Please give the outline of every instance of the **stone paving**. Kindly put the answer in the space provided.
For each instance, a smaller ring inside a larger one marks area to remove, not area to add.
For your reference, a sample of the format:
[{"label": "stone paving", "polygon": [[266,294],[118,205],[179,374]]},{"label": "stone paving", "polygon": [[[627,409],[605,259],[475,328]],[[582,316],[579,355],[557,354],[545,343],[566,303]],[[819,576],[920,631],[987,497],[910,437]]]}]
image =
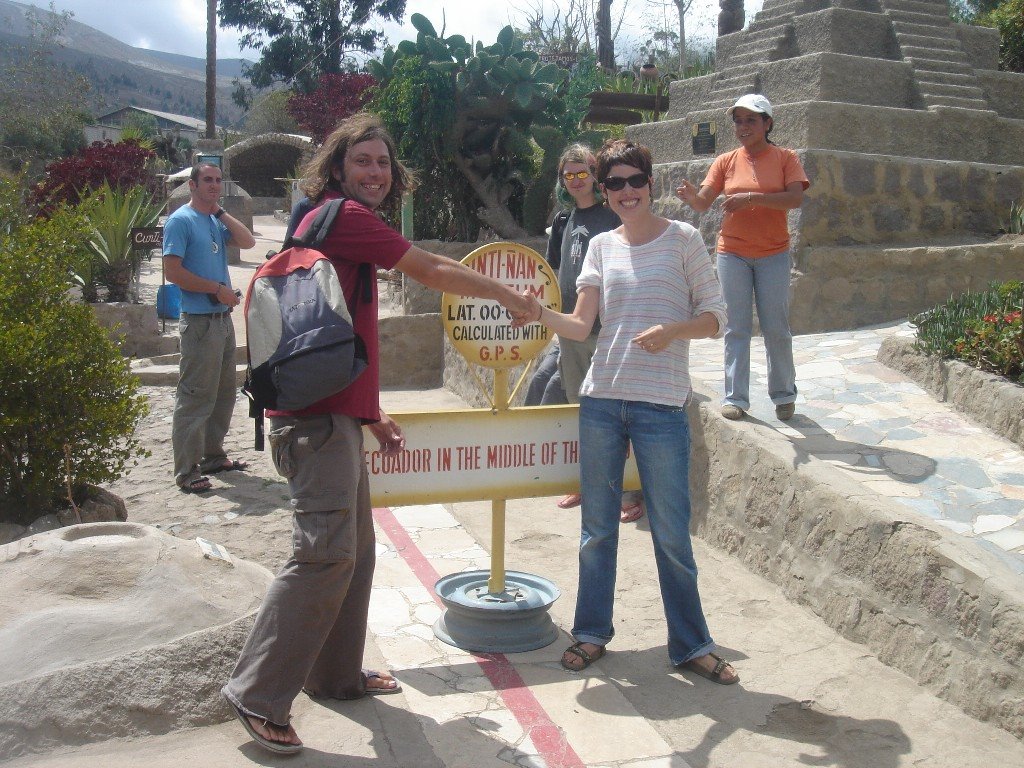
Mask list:
[{"label": "stone paving", "polygon": [[[1016,572],[1024,576],[1024,450],[974,424],[948,404],[940,402],[906,376],[876,361],[881,341],[889,335],[912,337],[915,330],[906,323],[837,332],[796,336],[794,342],[798,389],[797,414],[789,423],[778,422],[766,393],[766,368],[762,339],[754,338],[751,351],[751,409],[747,417],[766,423],[804,450],[837,467],[864,486],[949,529],[971,539],[1006,562]],[[717,403],[721,396],[722,340],[701,340],[691,344],[691,374],[695,389]],[[255,217],[256,246],[242,253],[242,264],[231,265],[232,281],[243,290],[268,249],[278,247],[286,225],[272,216]],[[140,297],[153,302],[160,279],[159,258],[143,264]],[[234,314],[239,343],[244,345],[244,326],[240,311]],[[382,313],[395,311],[382,297]],[[173,333],[176,323],[168,323],[168,331]]]},{"label": "stone paving", "polygon": [[[608,655],[583,675],[565,673],[556,662],[566,636],[547,648],[498,660],[519,687],[490,676],[496,657],[471,654],[440,643],[430,629],[440,610],[429,589],[434,575],[488,567],[491,522],[486,502],[399,508],[378,517],[378,555],[366,663],[393,669],[405,687],[401,696],[329,706],[298,697],[293,720],[308,746],[303,756],[287,760],[260,754],[235,721],[190,731],[106,742],[13,761],[20,768],[92,768],[142,765],[169,768],[200,761],[211,768],[252,765],[377,766],[384,768],[542,768],[750,768],[815,765],[867,768],[928,765],[964,768],[1024,764],[1024,745],[1008,733],[969,717],[879,661],[869,649],[839,636],[783,592],[723,553],[695,539],[705,613],[723,653],[737,663],[743,682],[727,689],[671,670],[664,657],[664,626],[646,520],[622,528],[616,611],[618,633]],[[779,423],[765,393],[763,348],[754,340],[750,420],[836,467],[866,487],[975,541],[1024,573],[1024,454],[1011,443],[994,437],[875,359],[883,337],[913,333],[906,324],[796,338],[799,395],[795,418]],[[182,496],[170,481],[169,421],[173,390],[147,386],[153,412],[146,418],[149,474],[127,478],[114,489],[128,500],[134,519],[171,531],[186,541],[200,535],[275,569],[286,555],[291,528],[285,487],[264,456],[251,455],[251,425],[239,400],[228,449],[254,461],[249,472],[216,475],[214,492],[204,497]],[[564,593],[550,612],[558,628],[571,627],[579,512],[556,510],[553,498],[509,501],[506,536],[509,567],[550,577]],[[716,404],[721,392],[721,341],[701,341],[691,347],[694,388]],[[437,410],[461,405],[451,392],[384,392],[387,410]],[[232,273],[242,286],[268,246],[261,239]],[[551,726],[557,730],[555,748],[540,746]],[[507,696],[526,691],[532,696],[530,707]],[[275,231],[258,222],[265,238]]]},{"label": "stone paving", "polygon": [[[1024,575],[1024,454],[1018,446],[975,425],[949,405],[937,401],[923,388],[875,360],[883,338],[892,335],[912,337],[915,329],[905,323],[850,331],[797,336],[794,340],[798,390],[797,415],[786,424],[777,420],[767,394],[767,376],[762,339],[753,339],[751,354],[751,410],[747,417],[762,421],[805,450],[836,467],[866,487],[966,537],[999,556],[1018,573]],[[721,398],[722,341],[702,340],[691,345],[691,372],[696,388],[716,402]]]}]

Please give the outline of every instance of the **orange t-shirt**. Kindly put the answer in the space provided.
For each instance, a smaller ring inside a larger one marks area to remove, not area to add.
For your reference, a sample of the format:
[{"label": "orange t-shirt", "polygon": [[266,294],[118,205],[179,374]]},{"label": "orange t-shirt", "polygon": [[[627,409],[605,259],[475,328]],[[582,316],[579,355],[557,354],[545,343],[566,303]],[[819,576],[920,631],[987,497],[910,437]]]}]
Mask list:
[{"label": "orange t-shirt", "polygon": [[[810,184],[795,152],[770,144],[767,149],[752,157],[743,147],[719,156],[714,161],[702,185],[712,188],[716,197],[724,191],[728,195],[749,192],[784,192],[788,184],[799,181],[806,191]],[[749,258],[768,256],[780,253],[790,248],[786,211],[757,206],[725,213],[717,247],[718,252],[730,253]]]}]

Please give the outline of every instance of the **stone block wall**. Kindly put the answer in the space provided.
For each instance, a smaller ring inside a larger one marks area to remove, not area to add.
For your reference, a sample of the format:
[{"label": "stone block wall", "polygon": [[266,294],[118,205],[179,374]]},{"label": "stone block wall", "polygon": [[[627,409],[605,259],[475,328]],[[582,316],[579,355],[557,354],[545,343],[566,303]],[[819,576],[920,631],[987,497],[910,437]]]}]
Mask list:
[{"label": "stone block wall", "polygon": [[805,248],[796,252],[791,287],[790,323],[795,334],[848,329],[901,320],[945,302],[952,295],[983,290],[992,282],[1020,278],[1024,267],[1024,240],[1001,239],[993,242],[906,247],[858,246],[828,246]]},{"label": "stone block wall", "polygon": [[869,494],[822,461],[769,438],[751,424],[726,422],[700,397],[689,407],[693,442],[691,474],[695,529],[703,538],[741,560],[748,568],[782,587],[788,598],[807,607],[845,637],[869,647],[883,662],[907,674],[925,688],[977,718],[994,723],[1020,738],[1024,737],[1024,606],[1017,576],[999,559],[964,542],[935,524],[908,519],[908,513],[880,496]]},{"label": "stone block wall", "polygon": [[[993,237],[1008,222],[1011,203],[1024,200],[1024,166],[983,165],[965,162],[927,160],[819,150],[797,151],[811,184],[801,208],[788,214],[794,250],[827,245],[938,243]],[[674,190],[684,178],[699,186],[713,161],[709,159],[658,165],[655,170],[656,209],[661,215],[685,221],[699,228],[709,248],[714,247],[721,224],[722,213],[720,201],[704,214],[696,214],[674,197]]]},{"label": "stone block wall", "polygon": [[814,150],[798,152],[812,184],[795,224],[798,231],[798,247],[837,244],[932,242],[973,235],[986,237],[996,235],[1007,220],[1011,203],[1024,198],[1024,167],[986,165],[964,162],[927,160]]},{"label": "stone block wall", "polygon": [[154,305],[123,303],[118,302],[90,304],[98,323],[108,330],[108,334],[120,347],[123,356],[140,358],[156,356],[178,352],[178,338],[176,334],[166,336],[162,334]]},{"label": "stone block wall", "polygon": [[793,18],[795,37],[795,49],[791,55],[798,56],[820,52],[834,52],[875,59],[901,59],[897,42],[888,16],[880,13],[836,8],[800,15]]},{"label": "stone block wall", "polygon": [[380,387],[385,388],[424,389],[436,388],[442,385],[444,352],[443,331],[439,314],[434,313],[380,318],[379,326],[380,356]]},{"label": "stone block wall", "polygon": [[[983,164],[1022,165],[1020,146],[1024,146],[1024,120],[987,115],[969,110],[940,107],[933,110],[917,110],[865,104],[808,100],[777,105],[775,124],[771,137],[778,146],[877,155],[961,161]],[[713,120],[719,125],[717,154],[739,147],[724,110],[694,112],[689,119],[667,120],[630,126],[626,130],[627,137],[651,148],[656,162],[693,160],[691,137],[692,122]],[[761,78],[773,78],[772,70],[798,71],[785,62],[776,62],[765,68]],[[840,56],[821,54],[817,58],[834,62]],[[775,102],[779,101],[769,90],[766,95]],[[878,62],[883,67],[890,63]]]}]

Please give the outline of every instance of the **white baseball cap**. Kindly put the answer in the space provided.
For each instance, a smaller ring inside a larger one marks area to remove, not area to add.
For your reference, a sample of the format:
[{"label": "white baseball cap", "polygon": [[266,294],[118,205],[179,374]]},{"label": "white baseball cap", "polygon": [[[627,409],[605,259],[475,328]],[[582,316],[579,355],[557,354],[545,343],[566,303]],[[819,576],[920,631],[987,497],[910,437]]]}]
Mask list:
[{"label": "white baseball cap", "polygon": [[772,117],[772,105],[766,97],[760,94],[745,94],[739,98],[735,104],[727,110],[727,114],[732,117],[735,109],[740,108],[744,108],[754,112],[765,114],[769,117]]}]

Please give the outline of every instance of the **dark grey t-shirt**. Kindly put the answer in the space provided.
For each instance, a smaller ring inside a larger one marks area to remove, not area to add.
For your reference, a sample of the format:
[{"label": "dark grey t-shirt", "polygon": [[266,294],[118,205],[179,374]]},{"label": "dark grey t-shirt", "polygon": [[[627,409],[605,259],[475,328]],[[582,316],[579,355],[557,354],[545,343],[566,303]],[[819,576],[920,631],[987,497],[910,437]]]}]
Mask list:
[{"label": "dark grey t-shirt", "polygon": [[[547,251],[547,258],[552,267],[557,269],[562,303],[561,312],[572,313],[577,302],[577,291],[576,284],[591,238],[597,234],[617,228],[621,223],[618,216],[602,204],[597,204],[588,208],[575,208],[570,211],[567,219],[558,215],[553,224]],[[594,333],[600,327],[595,322]]]}]

